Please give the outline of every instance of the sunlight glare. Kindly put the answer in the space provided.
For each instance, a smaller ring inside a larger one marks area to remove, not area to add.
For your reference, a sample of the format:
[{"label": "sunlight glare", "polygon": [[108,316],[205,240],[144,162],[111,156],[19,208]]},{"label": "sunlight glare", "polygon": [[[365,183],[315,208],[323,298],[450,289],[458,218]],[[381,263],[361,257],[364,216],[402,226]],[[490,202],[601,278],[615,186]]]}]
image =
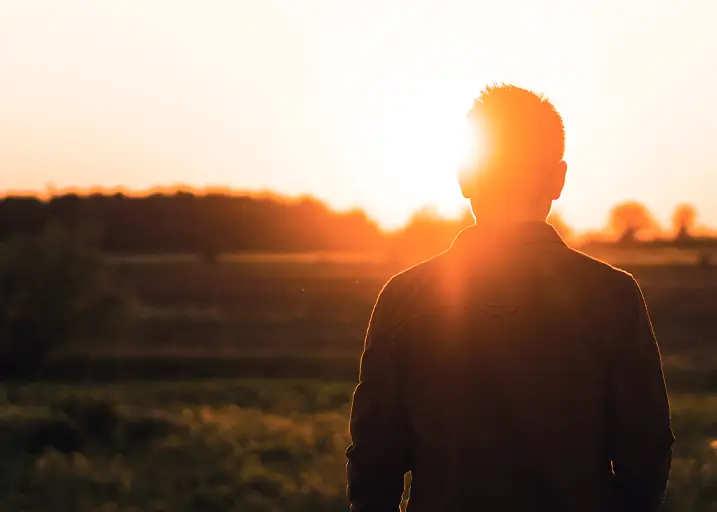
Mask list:
[{"label": "sunlight glare", "polygon": [[437,81],[423,84],[407,83],[387,88],[373,120],[376,127],[373,137],[377,153],[375,158],[377,162],[370,179],[391,191],[390,198],[397,203],[404,219],[382,219],[388,223],[401,222],[412,213],[424,206],[432,206],[442,215],[454,217],[460,214],[466,206],[458,185],[457,176],[464,163],[475,158],[475,137],[466,120],[466,114],[471,104],[472,96],[459,94],[459,89]]},{"label": "sunlight glare", "polygon": [[458,166],[459,171],[470,170],[474,170],[480,168],[481,164],[486,158],[486,149],[482,124],[479,120],[473,119],[468,122],[467,118],[461,131],[461,141]]}]

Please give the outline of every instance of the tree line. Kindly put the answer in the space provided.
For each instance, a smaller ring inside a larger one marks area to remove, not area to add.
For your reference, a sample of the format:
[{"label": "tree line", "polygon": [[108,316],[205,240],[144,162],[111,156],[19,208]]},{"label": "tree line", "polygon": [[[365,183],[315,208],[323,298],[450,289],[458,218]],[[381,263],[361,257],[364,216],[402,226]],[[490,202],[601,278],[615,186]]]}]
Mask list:
[{"label": "tree line", "polygon": [[233,196],[222,194],[196,195],[185,191],[172,194],[154,194],[142,197],[95,194],[84,196],[68,194],[44,200],[34,197],[6,197],[0,203],[0,240],[14,235],[39,233],[47,223],[58,222],[71,229],[81,229],[95,237],[104,251],[113,253],[150,254],[252,251],[311,251],[340,250],[355,251],[380,247],[384,236],[376,224],[360,210],[337,213],[318,200],[307,198],[290,201],[276,197]]},{"label": "tree line", "polygon": [[[331,251],[408,253],[424,256],[445,249],[459,230],[474,221],[468,209],[459,219],[444,219],[429,209],[420,210],[398,231],[386,233],[362,211],[336,212],[319,200],[309,197],[290,200],[279,196],[236,195],[229,193],[196,194],[183,191],[170,193],[156,193],[144,196],[131,196],[123,194],[65,194],[46,199],[28,196],[10,196],[0,200],[0,241],[16,235],[40,233],[48,224],[58,223],[74,230],[83,230],[92,236],[103,251],[118,254],[158,254],[189,253],[211,255],[228,252],[296,252]],[[610,213],[605,231],[628,240],[655,231],[657,225],[651,213],[641,203],[627,202],[616,206]],[[674,213],[674,232],[683,238],[689,237],[695,226],[696,211],[691,205],[681,205]],[[556,214],[552,214],[549,220],[565,238],[570,238],[574,231]]]}]

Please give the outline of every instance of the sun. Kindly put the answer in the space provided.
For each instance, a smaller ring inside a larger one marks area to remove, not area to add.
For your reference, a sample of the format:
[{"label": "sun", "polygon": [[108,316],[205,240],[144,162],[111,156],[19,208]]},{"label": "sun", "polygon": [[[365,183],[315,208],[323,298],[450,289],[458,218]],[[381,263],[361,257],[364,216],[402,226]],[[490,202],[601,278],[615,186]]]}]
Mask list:
[{"label": "sun", "polygon": [[453,85],[438,81],[417,83],[407,82],[386,87],[370,114],[364,112],[369,127],[363,134],[368,140],[365,149],[371,153],[372,163],[362,177],[371,187],[371,201],[382,225],[393,227],[404,222],[415,211],[425,206],[435,208],[441,216],[456,217],[468,206],[460,191],[457,176],[461,166],[472,149],[472,137],[466,116],[473,98]]}]

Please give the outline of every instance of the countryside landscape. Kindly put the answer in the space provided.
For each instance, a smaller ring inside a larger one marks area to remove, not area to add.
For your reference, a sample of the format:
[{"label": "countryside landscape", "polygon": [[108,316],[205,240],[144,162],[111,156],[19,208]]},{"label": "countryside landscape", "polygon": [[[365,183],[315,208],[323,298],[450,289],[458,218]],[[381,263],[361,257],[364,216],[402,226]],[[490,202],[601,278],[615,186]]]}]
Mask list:
[{"label": "countryside landscape", "polygon": [[[4,384],[0,396],[0,442],[4,477],[0,490],[0,510],[49,511],[345,511],[344,451],[348,443],[348,414],[367,322],[378,291],[392,274],[448,247],[454,235],[472,219],[444,220],[422,211],[402,229],[388,234],[359,212],[339,214],[315,200],[179,193],[139,197],[63,195],[50,199],[7,197],[0,204]],[[579,238],[554,216],[555,227],[587,251],[633,272],[643,288],[663,354],[672,404],[677,441],[666,511],[711,510],[717,497],[717,358],[714,347],[717,330],[717,266],[710,263],[717,244],[696,221],[697,211],[685,205],[675,210],[675,225],[659,228],[643,206],[633,203],[615,207],[601,236]]]},{"label": "countryside landscape", "polygon": [[[665,482],[655,474],[668,421],[655,358],[634,343],[606,373],[595,365],[596,343],[563,343],[619,330],[604,318],[639,323],[636,343],[650,338],[635,291],[608,290],[610,278],[577,268],[565,287],[550,286],[571,265],[548,250],[532,263],[533,249],[521,248],[506,270],[535,271],[529,282],[499,277],[506,261],[489,243],[476,242],[485,265],[444,283],[465,314],[446,320],[467,344],[430,344],[450,330],[432,319],[402,338],[428,349],[403,359],[388,348],[370,376],[400,365],[414,370],[416,386],[397,386],[415,396],[409,428],[383,428],[402,414],[384,385],[368,384],[354,411],[354,444],[351,477],[346,475],[351,409],[370,317],[380,291],[391,277],[448,249],[459,231],[480,221],[492,225],[499,241],[521,222],[547,220],[570,247],[632,273],[642,290],[660,347],[676,440],[663,512],[717,512],[717,146],[714,133],[717,116],[717,1],[666,1],[470,0],[0,0],[0,512],[347,512],[384,498],[394,500],[378,469],[415,468],[414,502],[407,472],[400,512],[499,511],[530,509],[515,499],[595,510],[602,499],[651,501],[658,508]],[[598,289],[605,315],[583,299]],[[488,276],[491,287],[456,285]],[[485,511],[489,493],[507,502]],[[508,342],[473,345],[474,338]],[[607,495],[608,457],[614,470]]]}]

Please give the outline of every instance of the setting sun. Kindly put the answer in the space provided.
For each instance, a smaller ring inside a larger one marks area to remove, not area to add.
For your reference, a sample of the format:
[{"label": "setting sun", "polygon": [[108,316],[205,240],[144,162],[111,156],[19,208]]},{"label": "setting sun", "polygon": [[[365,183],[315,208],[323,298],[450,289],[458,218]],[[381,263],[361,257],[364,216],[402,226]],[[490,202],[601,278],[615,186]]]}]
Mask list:
[{"label": "setting sun", "polygon": [[466,118],[466,114],[473,100],[470,87],[436,81],[428,82],[387,84],[380,92],[382,98],[373,105],[370,112],[356,112],[367,124],[360,138],[361,143],[354,148],[355,152],[368,151],[369,155],[356,155],[352,162],[361,162],[361,166],[353,164],[353,178],[358,187],[370,189],[373,197],[384,195],[390,196],[392,206],[380,219],[384,225],[393,226],[400,224],[414,211],[426,205],[433,207],[442,215],[457,216],[466,206],[457,182],[457,173],[472,148]]}]

